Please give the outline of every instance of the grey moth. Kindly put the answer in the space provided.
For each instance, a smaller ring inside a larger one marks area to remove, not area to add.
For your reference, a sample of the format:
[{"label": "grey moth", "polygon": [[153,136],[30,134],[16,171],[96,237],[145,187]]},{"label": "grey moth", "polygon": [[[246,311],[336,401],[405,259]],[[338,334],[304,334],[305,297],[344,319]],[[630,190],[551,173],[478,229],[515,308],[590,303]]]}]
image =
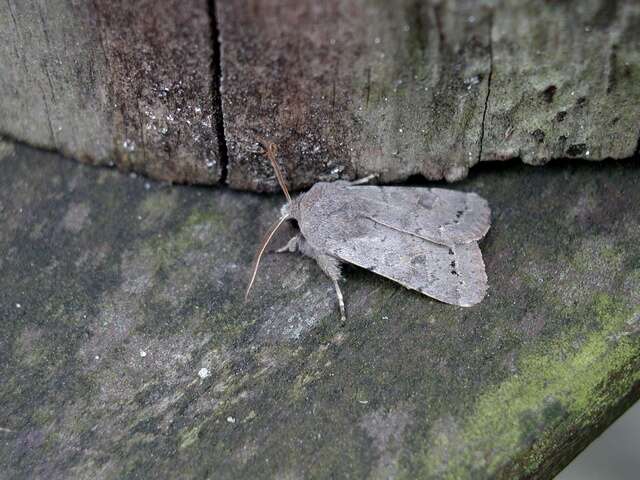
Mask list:
[{"label": "grey moth", "polygon": [[299,252],[314,259],[333,282],[337,296],[342,320],[346,320],[345,306],[339,284],[341,277],[340,264],[348,263],[361,267],[423,294],[446,303],[466,307],[475,305],[484,298],[487,288],[487,277],[478,241],[484,237],[490,226],[490,209],[486,200],[476,194],[438,188],[382,186],[364,185],[370,178],[354,181],[317,182],[309,191],[291,199],[276,160],[276,145],[271,142],[262,142],[287,201],[282,208],[280,218],[267,234],[258,252],[247,291],[247,296],[255,280],[260,259],[270,241],[279,227],[288,220],[296,220],[300,231],[278,252]]}]

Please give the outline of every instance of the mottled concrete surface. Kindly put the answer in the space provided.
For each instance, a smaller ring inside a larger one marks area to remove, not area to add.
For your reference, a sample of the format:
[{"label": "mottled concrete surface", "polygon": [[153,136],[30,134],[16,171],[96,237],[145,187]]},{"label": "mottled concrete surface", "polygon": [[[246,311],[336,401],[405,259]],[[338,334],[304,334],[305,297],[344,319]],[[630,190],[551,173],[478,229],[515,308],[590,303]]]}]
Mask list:
[{"label": "mottled concrete surface", "polygon": [[3,478],[512,478],[552,476],[640,394],[640,195],[638,162],[552,165],[542,169],[512,163],[480,167],[456,187],[485,195],[493,209],[493,227],[482,244],[491,292],[479,306],[467,309],[441,304],[360,269],[347,268],[344,289],[350,320],[341,326],[331,284],[311,261],[292,255],[267,255],[249,303],[241,301],[252,258],[263,231],[276,217],[282,199],[217,189],[173,187],[61,160],[50,154],[4,145],[0,151],[0,315],[3,331],[0,337],[0,462]]}]

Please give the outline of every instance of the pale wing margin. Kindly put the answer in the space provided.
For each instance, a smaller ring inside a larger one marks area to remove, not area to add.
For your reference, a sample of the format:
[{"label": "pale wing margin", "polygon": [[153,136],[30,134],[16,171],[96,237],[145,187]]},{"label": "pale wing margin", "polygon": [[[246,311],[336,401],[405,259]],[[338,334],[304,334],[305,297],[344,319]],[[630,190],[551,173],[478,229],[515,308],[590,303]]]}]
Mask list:
[{"label": "pale wing margin", "polygon": [[374,220],[388,227],[444,245],[452,245],[477,241],[484,237],[490,226],[490,209],[486,200],[477,194],[437,188],[357,186],[336,189],[335,194],[350,198],[352,203],[356,204],[361,214]]}]

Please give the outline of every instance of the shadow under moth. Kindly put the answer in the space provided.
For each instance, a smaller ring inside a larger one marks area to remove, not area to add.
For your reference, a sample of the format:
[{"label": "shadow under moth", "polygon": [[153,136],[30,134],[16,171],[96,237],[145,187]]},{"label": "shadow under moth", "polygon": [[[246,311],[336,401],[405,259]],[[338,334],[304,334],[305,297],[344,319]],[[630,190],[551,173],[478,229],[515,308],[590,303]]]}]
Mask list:
[{"label": "shadow under moth", "polygon": [[361,267],[442,302],[465,307],[476,305],[484,298],[487,288],[487,277],[478,241],[484,237],[490,226],[490,209],[486,200],[476,194],[440,188],[377,186],[365,185],[371,177],[353,181],[317,182],[311,189],[295,198],[291,198],[276,160],[276,145],[271,142],[262,142],[287,201],[281,210],[281,217],[269,230],[258,251],[245,297],[246,299],[255,280],[260,260],[267,246],[280,226],[288,220],[296,220],[300,231],[276,252],[299,252],[316,260],[320,268],[333,282],[338,300],[342,321],[346,320],[345,306],[339,284],[341,277],[340,265],[345,262]]}]

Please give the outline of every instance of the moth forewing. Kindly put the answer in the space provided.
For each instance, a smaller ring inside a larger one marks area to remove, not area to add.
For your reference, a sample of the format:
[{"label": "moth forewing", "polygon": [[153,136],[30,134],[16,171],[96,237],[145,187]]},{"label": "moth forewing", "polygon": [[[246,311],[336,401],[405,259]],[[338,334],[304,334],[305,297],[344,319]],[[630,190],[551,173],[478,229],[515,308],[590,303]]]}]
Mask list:
[{"label": "moth forewing", "polygon": [[[483,299],[487,287],[487,279],[481,254],[476,240],[488,230],[489,214],[487,202],[477,195],[440,189],[390,187],[352,187],[342,181],[332,184],[318,183],[300,199],[298,207],[298,222],[302,236],[316,249],[322,249],[323,253],[356,265],[388,278],[402,285],[447,303],[470,307]],[[424,199],[427,211],[415,216],[413,208]],[[453,239],[447,237],[449,225],[460,225]],[[460,209],[469,216],[475,211],[479,218],[460,221],[464,216],[457,213]],[[440,233],[438,238],[426,238],[425,232]],[[409,206],[403,210],[398,198],[402,199]],[[380,207],[381,201],[386,201],[387,211]]]},{"label": "moth forewing", "polygon": [[342,201],[347,202],[364,215],[383,225],[444,245],[452,245],[480,240],[488,231],[490,223],[490,210],[486,201],[477,194],[437,188],[401,187],[351,186],[341,187],[329,188],[331,194],[329,201],[336,203]]}]

